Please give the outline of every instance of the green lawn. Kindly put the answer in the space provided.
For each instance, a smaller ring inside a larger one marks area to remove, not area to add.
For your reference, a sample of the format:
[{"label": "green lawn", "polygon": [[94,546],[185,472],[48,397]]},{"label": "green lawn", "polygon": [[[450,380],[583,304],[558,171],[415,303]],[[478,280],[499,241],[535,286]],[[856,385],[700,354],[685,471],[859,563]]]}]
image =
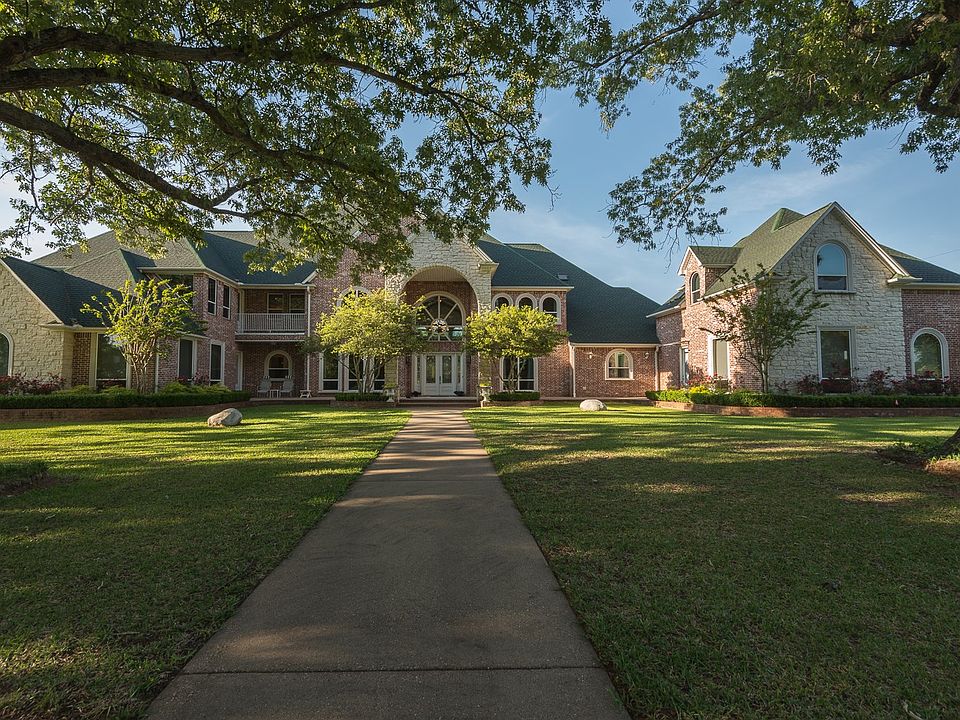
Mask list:
[{"label": "green lawn", "polygon": [[343,411],[318,409],[246,408],[244,424],[237,429],[209,430],[199,418],[136,422],[0,425],[0,459],[6,462],[46,460],[51,472],[74,480],[0,499],[0,718],[122,718],[139,716],[160,687],[225,620],[260,579],[283,558],[341,494],[404,422],[408,414],[396,411]]},{"label": "green lawn", "polygon": [[766,719],[886,718],[936,720],[960,717],[960,482],[914,469],[881,463],[870,450],[897,440],[944,437],[960,424],[957,418],[877,419],[770,419],[721,417],[623,405],[607,413],[583,413],[573,407],[475,409],[468,414],[515,500],[635,718]]}]

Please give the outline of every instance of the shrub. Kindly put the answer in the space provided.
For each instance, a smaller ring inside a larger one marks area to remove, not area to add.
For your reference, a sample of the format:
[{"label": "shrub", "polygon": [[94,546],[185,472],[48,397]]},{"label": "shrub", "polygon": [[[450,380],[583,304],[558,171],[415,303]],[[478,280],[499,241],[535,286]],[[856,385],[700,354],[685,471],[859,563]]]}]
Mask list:
[{"label": "shrub", "polygon": [[165,384],[158,392],[167,394],[174,393],[186,393],[190,392],[194,389],[178,380]]},{"label": "shrub", "polygon": [[340,392],[335,394],[335,400],[343,402],[385,402],[388,400],[387,396],[381,393]]},{"label": "shrub", "polygon": [[64,378],[53,374],[39,375],[33,378],[28,378],[21,374],[0,376],[0,395],[28,394],[33,395],[46,395],[62,389],[65,383]]},{"label": "shrub", "polygon": [[888,394],[893,391],[892,381],[887,370],[877,369],[870,373],[866,379],[862,384],[863,391],[869,394],[878,395],[883,395]]},{"label": "shrub", "polygon": [[125,395],[136,394],[136,391],[123,385],[112,385],[103,389],[101,392],[106,395]]},{"label": "shrub", "polygon": [[666,390],[662,391],[649,391],[646,396],[652,400],[679,402],[692,402],[697,404],[758,407],[954,407],[960,407],[960,396],[930,395],[887,395],[841,394],[805,395],[737,391],[726,393],[700,392],[694,393],[681,390]]},{"label": "shrub", "polygon": [[204,405],[248,401],[251,393],[228,391],[201,394],[189,393],[170,393],[140,394],[133,391],[107,393],[106,392],[81,394],[61,393],[46,395],[0,395],[0,409],[61,408],[104,408],[127,407],[154,407]]},{"label": "shrub", "polygon": [[503,402],[509,402],[532,401],[540,399],[540,393],[536,391],[521,391],[507,392],[505,391],[491,394],[490,399],[494,401]]},{"label": "shrub", "polygon": [[95,389],[87,385],[76,385],[70,388],[58,390],[53,394],[60,395],[89,395],[97,393]]}]

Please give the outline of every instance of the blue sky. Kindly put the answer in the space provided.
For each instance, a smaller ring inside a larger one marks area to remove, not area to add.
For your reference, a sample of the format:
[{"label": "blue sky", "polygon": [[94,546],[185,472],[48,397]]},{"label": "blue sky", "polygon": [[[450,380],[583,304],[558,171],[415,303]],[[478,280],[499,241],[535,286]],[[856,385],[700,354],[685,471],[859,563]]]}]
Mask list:
[{"label": "blue sky", "polygon": [[[619,181],[639,172],[678,132],[677,108],[682,96],[647,86],[632,95],[630,116],[622,118],[610,134],[602,133],[595,107],[579,107],[570,92],[554,92],[545,97],[543,133],[553,141],[554,173],[551,185],[559,192],[552,202],[548,191],[537,187],[521,193],[528,210],[523,214],[499,212],[491,219],[491,233],[503,242],[540,242],[611,284],[631,287],[661,302],[679,285],[675,269],[683,252],[649,251],[617,244],[605,214],[609,190]],[[729,207],[722,244],[732,244],[783,205],[805,213],[837,200],[880,242],[960,272],[960,229],[955,222],[960,185],[960,167],[938,175],[924,153],[904,156],[897,151],[897,132],[875,134],[846,146],[840,172],[823,177],[800,152],[792,154],[781,171],[749,168],[741,170],[726,181],[727,190],[717,201]],[[12,217],[3,193],[10,190],[0,186],[0,224]],[[33,243],[33,256],[47,252],[40,238]]]}]

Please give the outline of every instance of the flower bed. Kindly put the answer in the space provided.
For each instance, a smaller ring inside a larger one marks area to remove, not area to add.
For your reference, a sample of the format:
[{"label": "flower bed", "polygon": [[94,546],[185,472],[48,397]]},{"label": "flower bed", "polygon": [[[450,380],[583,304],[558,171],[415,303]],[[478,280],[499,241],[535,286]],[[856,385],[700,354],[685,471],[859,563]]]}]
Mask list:
[{"label": "flower bed", "polygon": [[824,408],[922,408],[941,407],[945,408],[960,407],[960,396],[950,395],[882,395],[846,394],[802,395],[767,393],[748,391],[718,392],[678,390],[664,390],[662,391],[647,391],[647,396],[650,400],[707,405],[790,408],[797,407]]},{"label": "flower bed", "polygon": [[96,408],[157,407],[201,406],[248,401],[251,393],[225,390],[221,391],[206,390],[201,392],[185,392],[181,393],[165,392],[149,394],[142,394],[130,391],[121,392],[83,393],[62,392],[45,395],[0,395],[0,409]]}]

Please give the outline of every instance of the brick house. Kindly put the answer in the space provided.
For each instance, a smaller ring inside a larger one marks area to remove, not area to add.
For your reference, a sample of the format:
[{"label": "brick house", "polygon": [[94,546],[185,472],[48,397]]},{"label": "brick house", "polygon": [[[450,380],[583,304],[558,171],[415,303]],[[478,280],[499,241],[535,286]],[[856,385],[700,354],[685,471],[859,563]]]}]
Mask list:
[{"label": "brick house", "polygon": [[90,239],[88,253],[58,251],[31,262],[9,257],[0,259],[0,373],[59,374],[71,385],[129,384],[127,365],[95,319],[79,310],[86,301],[130,280],[151,276],[171,277],[194,287],[194,310],[206,323],[204,332],[179,338],[152,373],[158,387],[178,378],[200,379],[254,392],[286,383],[293,394],[325,395],[357,387],[342,358],[300,353],[299,346],[320,313],[331,310],[345,292],[364,292],[386,287],[412,302],[423,296],[434,332],[428,350],[390,363],[377,383],[396,386],[400,395],[475,396],[483,379],[496,375],[462,350],[462,326],[469,313],[504,304],[529,305],[554,315],[570,338],[551,355],[526,362],[519,385],[548,397],[641,397],[646,390],[680,385],[692,374],[722,375],[738,386],[755,386],[758,380],[738,355],[710,332],[709,302],[723,302],[732,269],[755,269],[758,262],[780,274],[807,278],[829,305],[815,318],[815,330],[778,361],[770,376],[773,382],[806,376],[865,375],[875,369],[889,369],[894,376],[923,373],[960,376],[960,275],[877,244],[839,205],[833,204],[808,215],[782,209],[744,239],[731,247],[691,246],[680,265],[683,287],[662,306],[631,289],[610,286],[539,244],[502,243],[487,235],[477,243],[443,244],[426,234],[410,237],[412,273],[403,276],[366,273],[354,285],[347,257],[333,277],[324,277],[309,263],[284,273],[249,270],[244,256],[256,245],[251,231],[208,232],[203,248],[173,243],[163,258],[153,259],[118,243],[111,232]]}]

